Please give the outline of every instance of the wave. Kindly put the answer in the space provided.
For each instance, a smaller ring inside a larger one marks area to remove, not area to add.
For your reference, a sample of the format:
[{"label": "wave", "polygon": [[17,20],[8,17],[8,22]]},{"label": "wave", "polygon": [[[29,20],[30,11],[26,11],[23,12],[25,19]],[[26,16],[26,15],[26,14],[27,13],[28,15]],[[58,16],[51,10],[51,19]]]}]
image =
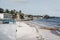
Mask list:
[{"label": "wave", "polygon": [[50,19],[36,19],[32,21],[35,22],[40,25],[43,24],[49,27],[52,27],[50,26],[55,27],[60,27],[60,18],[54,18]]}]

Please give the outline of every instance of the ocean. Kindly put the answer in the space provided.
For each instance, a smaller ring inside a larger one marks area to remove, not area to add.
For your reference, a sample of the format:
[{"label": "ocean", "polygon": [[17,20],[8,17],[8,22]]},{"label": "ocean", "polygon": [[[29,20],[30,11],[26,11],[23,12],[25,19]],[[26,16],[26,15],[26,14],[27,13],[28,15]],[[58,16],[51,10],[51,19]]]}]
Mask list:
[{"label": "ocean", "polygon": [[33,20],[34,22],[42,26],[54,27],[59,27],[60,29],[60,18],[58,17],[55,18],[43,19],[38,18]]}]

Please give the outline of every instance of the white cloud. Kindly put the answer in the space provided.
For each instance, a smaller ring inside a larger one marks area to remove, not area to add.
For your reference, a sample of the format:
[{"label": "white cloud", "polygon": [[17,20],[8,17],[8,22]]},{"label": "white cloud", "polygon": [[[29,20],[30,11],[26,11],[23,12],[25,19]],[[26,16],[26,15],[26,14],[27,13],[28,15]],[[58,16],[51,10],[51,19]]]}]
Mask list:
[{"label": "white cloud", "polygon": [[25,2],[29,0],[10,0],[8,1],[15,2]]},{"label": "white cloud", "polygon": [[27,0],[0,0],[0,2],[6,1],[7,2],[17,3],[21,2],[19,3],[25,3],[29,1]]}]

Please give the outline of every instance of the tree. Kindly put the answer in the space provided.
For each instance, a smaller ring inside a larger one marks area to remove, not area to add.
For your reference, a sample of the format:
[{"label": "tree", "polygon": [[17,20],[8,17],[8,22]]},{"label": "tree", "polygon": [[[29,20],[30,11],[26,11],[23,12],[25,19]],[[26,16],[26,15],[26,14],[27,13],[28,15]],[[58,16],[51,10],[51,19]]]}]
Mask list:
[{"label": "tree", "polygon": [[5,13],[8,13],[11,12],[7,9],[6,8]]},{"label": "tree", "polygon": [[12,14],[15,14],[14,10],[12,10],[11,9],[10,14],[14,15]]},{"label": "tree", "polygon": [[20,15],[22,12],[20,9],[19,11]]},{"label": "tree", "polygon": [[12,18],[15,19],[19,16],[17,16],[18,10],[17,12],[14,8],[14,10],[12,10],[11,9],[10,14],[12,14]]},{"label": "tree", "polygon": [[2,8],[0,8],[0,13],[3,13],[4,11],[4,9]]},{"label": "tree", "polygon": [[20,15],[21,20],[22,19],[24,19],[24,14],[22,12]]},{"label": "tree", "polygon": [[48,15],[44,15],[43,18],[47,19],[51,16]]},{"label": "tree", "polygon": [[28,17],[32,20],[33,20],[33,16],[32,15],[28,15]]},{"label": "tree", "polygon": [[24,19],[24,12],[23,14],[21,10],[20,9],[19,14],[21,19]]},{"label": "tree", "polygon": [[18,18],[17,17],[17,14],[15,14],[11,17],[14,19]]},{"label": "tree", "polygon": [[14,13],[16,13],[16,11],[17,10],[13,9]]}]

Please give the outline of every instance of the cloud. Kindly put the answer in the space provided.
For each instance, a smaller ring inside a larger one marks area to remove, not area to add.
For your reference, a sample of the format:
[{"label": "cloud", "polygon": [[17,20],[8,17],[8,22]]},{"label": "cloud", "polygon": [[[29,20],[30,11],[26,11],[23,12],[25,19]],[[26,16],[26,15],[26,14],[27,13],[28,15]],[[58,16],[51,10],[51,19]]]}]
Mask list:
[{"label": "cloud", "polygon": [[27,3],[29,1],[27,0],[0,0],[0,2],[4,2],[3,1],[7,2],[18,3]]},{"label": "cloud", "polygon": [[27,2],[29,0],[10,0],[8,1],[15,2]]}]

